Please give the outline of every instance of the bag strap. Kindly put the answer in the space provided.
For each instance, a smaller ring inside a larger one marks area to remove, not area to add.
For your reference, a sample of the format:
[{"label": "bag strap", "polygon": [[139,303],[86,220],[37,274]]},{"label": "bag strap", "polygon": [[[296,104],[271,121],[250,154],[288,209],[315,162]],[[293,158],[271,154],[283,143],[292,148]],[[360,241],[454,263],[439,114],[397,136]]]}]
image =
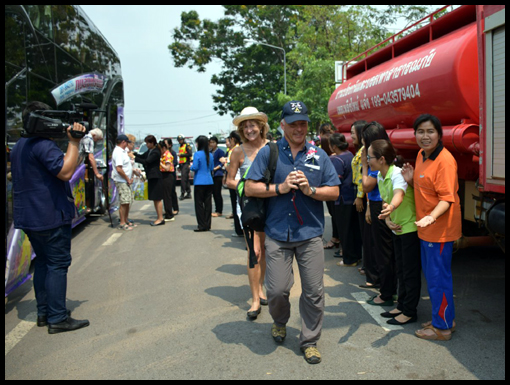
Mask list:
[{"label": "bag strap", "polygon": [[268,166],[265,172],[264,177],[264,181],[266,185],[269,185],[274,179],[275,174],[279,155],[279,151],[278,144],[270,142],[268,144],[270,148],[270,154]]},{"label": "bag strap", "polygon": [[254,231],[244,226],[243,230],[248,247],[249,253],[249,268],[252,269],[258,264],[257,258],[255,253],[254,244]]},{"label": "bag strap", "polygon": [[[275,175],[276,169],[279,153],[278,145],[271,142],[267,144],[270,148],[270,154],[268,166],[264,173],[263,182],[268,186],[273,180]],[[237,185],[237,192],[239,197],[243,197],[244,193],[244,187],[247,175],[251,167],[247,169],[245,173],[239,181]]]}]

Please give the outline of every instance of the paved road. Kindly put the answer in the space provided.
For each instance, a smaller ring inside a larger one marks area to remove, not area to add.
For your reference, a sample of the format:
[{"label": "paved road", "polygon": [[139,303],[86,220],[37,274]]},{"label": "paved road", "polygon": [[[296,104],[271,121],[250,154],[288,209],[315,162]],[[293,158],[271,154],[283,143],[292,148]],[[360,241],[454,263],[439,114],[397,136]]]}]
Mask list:
[{"label": "paved road", "polygon": [[[151,202],[135,202],[131,217],[141,224],[134,232],[124,232],[110,228],[108,217],[92,218],[73,231],[73,263],[69,273],[68,306],[76,318],[88,318],[92,324],[87,328],[71,333],[48,335],[46,329],[35,327],[35,302],[31,283],[26,284],[10,295],[5,307],[5,332],[6,338],[5,379],[331,379],[505,379],[505,257],[496,249],[473,249],[455,254],[453,266],[458,330],[450,342],[434,342],[419,340],[413,335],[419,324],[412,324],[390,330],[377,315],[373,317],[362,303],[373,292],[357,287],[363,280],[355,268],[336,267],[332,251],[327,251],[325,276],[326,304],[324,327],[319,347],[323,357],[321,365],[308,366],[299,350],[298,337],[300,329],[299,307],[300,283],[298,278],[291,294],[292,316],[288,325],[288,337],[283,346],[275,346],[270,335],[271,319],[266,307],[255,322],[246,321],[250,298],[246,272],[244,242],[239,238],[232,238],[232,221],[213,217],[213,231],[204,233],[193,233],[196,224],[192,200],[181,203],[181,212],[176,221],[154,229],[147,224],[155,218]],[[430,319],[430,303],[424,282],[418,320],[424,322]],[[329,217],[325,234],[330,234]]]}]

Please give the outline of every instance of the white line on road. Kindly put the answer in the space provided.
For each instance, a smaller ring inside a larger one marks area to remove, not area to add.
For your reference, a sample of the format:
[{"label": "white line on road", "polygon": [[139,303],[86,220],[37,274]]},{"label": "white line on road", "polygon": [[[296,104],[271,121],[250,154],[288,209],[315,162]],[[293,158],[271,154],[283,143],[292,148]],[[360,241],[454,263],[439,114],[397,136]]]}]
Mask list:
[{"label": "white line on road", "polygon": [[5,355],[7,355],[21,340],[36,324],[36,319],[37,315],[35,311],[27,315],[26,319],[22,320],[14,329],[5,336]]},{"label": "white line on road", "polygon": [[366,292],[359,292],[357,293],[350,293],[356,300],[372,317],[385,331],[398,330],[404,329],[402,326],[394,325],[390,325],[385,322],[388,320],[379,315],[385,310],[379,306],[374,306],[366,303],[368,297]]},{"label": "white line on road", "polygon": [[140,211],[142,211],[150,209],[152,206],[151,204],[147,204],[143,206],[140,208]]},{"label": "white line on road", "polygon": [[102,245],[103,246],[110,246],[114,244],[122,235],[122,233],[115,233],[117,234],[112,234],[109,239],[105,241]]}]

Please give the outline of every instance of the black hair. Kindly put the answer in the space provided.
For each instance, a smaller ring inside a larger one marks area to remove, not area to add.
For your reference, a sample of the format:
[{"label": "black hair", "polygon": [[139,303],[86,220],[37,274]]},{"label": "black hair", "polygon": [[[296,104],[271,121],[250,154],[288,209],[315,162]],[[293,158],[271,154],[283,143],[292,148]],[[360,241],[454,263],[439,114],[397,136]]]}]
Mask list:
[{"label": "black hair", "polygon": [[363,138],[365,148],[368,149],[373,141],[381,139],[390,141],[388,135],[383,126],[379,123],[375,121],[371,122],[366,124],[362,131],[362,140]]},{"label": "black hair", "polygon": [[159,142],[159,147],[161,148],[165,147],[164,148],[170,149],[169,148],[165,140],[164,139]]},{"label": "black hair", "polygon": [[229,136],[229,139],[233,139],[237,145],[241,143],[241,138],[237,131],[232,131]]},{"label": "black hair", "polygon": [[329,138],[330,146],[335,146],[339,148],[339,149],[343,151],[347,149],[349,145],[346,140],[344,135],[340,133],[333,133]]},{"label": "black hair", "polygon": [[320,126],[319,131],[319,132],[322,136],[323,133],[333,132],[334,131],[331,123],[324,123]]},{"label": "black hair", "polygon": [[158,143],[156,137],[152,135],[149,135],[145,137],[144,142],[154,144],[152,145],[157,146]]},{"label": "black hair", "polygon": [[360,120],[353,123],[352,126],[354,126],[354,129],[359,142],[359,145],[354,144],[354,146],[356,149],[357,150],[362,147],[361,143],[362,135],[362,131],[365,126],[368,123],[364,120]]},{"label": "black hair", "polygon": [[[370,146],[374,154],[375,158],[379,159],[382,157],[384,157],[388,165],[395,165],[398,167],[403,167],[404,160],[402,156],[397,155],[396,150],[389,140],[379,139],[372,142]],[[368,153],[368,147],[367,150]]]},{"label": "black hair", "polygon": [[22,119],[24,126],[27,122],[29,116],[31,112],[39,110],[51,110],[50,106],[42,102],[37,101],[33,101],[29,103],[28,103],[22,113]]},{"label": "black hair", "polygon": [[422,114],[415,120],[414,125],[414,129],[415,135],[418,128],[422,123],[428,122],[430,121],[435,128],[439,135],[439,138],[442,139],[443,135],[442,125],[438,117],[435,116],[430,114]]},{"label": "black hair", "polygon": [[219,142],[217,137],[215,136],[211,136],[209,139],[209,141],[213,141],[218,144],[218,142]]},{"label": "black hair", "polygon": [[209,166],[210,159],[209,158],[209,140],[205,135],[201,135],[196,138],[197,150],[198,151],[203,151],[205,152],[207,165]]}]

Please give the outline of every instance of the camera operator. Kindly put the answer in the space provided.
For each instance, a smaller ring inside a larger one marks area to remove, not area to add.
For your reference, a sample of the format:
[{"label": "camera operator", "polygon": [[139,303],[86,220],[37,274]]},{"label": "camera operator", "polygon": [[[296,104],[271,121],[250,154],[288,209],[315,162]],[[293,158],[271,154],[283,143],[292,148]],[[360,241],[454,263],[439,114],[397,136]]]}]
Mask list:
[{"label": "camera operator", "polygon": [[[70,131],[86,132],[85,127],[77,122],[67,128],[68,146],[65,156],[52,139],[40,137],[20,138],[11,152],[11,164],[13,183],[13,216],[15,228],[23,230],[27,234],[37,258],[35,260],[34,287],[38,313],[37,326],[48,326],[48,333],[53,334],[75,330],[88,326],[90,321],[73,319],[66,307],[67,274],[71,261],[71,225],[76,210],[69,182],[77,165],[80,139],[72,136]],[[50,110],[49,106],[40,102],[31,102],[23,112],[23,120],[26,125],[31,112],[39,110]]]}]

